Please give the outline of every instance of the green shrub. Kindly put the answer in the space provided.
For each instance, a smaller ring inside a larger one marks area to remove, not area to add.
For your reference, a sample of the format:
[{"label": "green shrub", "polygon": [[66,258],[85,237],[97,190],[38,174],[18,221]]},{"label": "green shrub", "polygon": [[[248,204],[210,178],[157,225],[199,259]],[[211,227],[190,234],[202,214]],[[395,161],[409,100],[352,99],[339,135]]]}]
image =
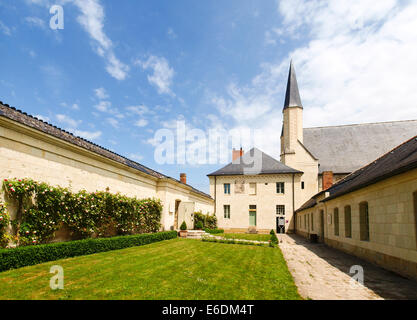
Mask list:
[{"label": "green shrub", "polygon": [[224,230],[222,229],[211,229],[205,228],[204,231],[210,234],[220,234],[224,233]]},{"label": "green shrub", "polygon": [[275,235],[275,231],[273,229],[270,231],[270,235]]},{"label": "green shrub", "polygon": [[203,223],[200,221],[196,223],[195,228],[197,230],[202,230],[203,228]]},{"label": "green shrub", "polygon": [[[77,239],[83,239],[91,237],[103,237],[110,234],[127,235],[142,233],[152,233],[160,230],[160,222],[162,211],[162,205],[159,199],[147,199],[141,200],[107,192],[99,192],[89,193],[84,190],[73,194],[69,189],[58,187],[53,187],[45,183],[41,183],[28,179],[15,179],[9,180],[5,179],[2,186],[12,200],[17,203],[17,219],[13,223],[20,245],[39,244],[47,243],[54,237],[54,233],[64,225],[70,230],[71,236]],[[32,197],[34,197],[34,203],[32,203]]]},{"label": "green shrub", "polygon": [[187,225],[185,221],[184,220],[180,227],[180,230],[185,231],[187,230]]},{"label": "green shrub", "polygon": [[249,245],[247,246],[259,246],[264,247],[269,245],[263,243],[259,243],[248,241],[240,241],[233,239],[225,239],[207,238],[203,238],[202,241],[205,242],[219,243],[226,244]]},{"label": "green shrub", "polygon": [[7,229],[9,225],[9,216],[7,211],[6,206],[4,203],[0,202],[0,247],[6,247],[8,243],[7,230]]},{"label": "green shrub", "polygon": [[34,246],[21,247],[13,249],[4,249],[0,250],[0,272],[13,269],[34,265],[51,261],[96,253],[122,249],[136,246],[140,246],[165,240],[173,239],[177,237],[177,231],[170,231],[151,234],[145,234],[130,236],[123,236],[111,238],[88,239],[76,241]]},{"label": "green shrub", "polygon": [[210,214],[205,215],[200,211],[198,212],[194,212],[194,221],[196,225],[200,222],[203,224],[203,228],[212,229],[216,229],[217,227],[217,219],[215,215],[208,215]]},{"label": "green shrub", "polygon": [[275,245],[279,244],[278,243],[278,239],[275,233],[275,232],[272,234],[271,235],[270,243],[274,244]]}]

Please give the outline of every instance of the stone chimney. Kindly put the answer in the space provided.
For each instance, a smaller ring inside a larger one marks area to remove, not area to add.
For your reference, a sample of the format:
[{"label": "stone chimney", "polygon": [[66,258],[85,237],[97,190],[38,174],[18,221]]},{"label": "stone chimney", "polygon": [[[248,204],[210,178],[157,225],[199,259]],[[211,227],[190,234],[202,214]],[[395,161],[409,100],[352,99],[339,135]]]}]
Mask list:
[{"label": "stone chimney", "polygon": [[332,171],[325,171],[327,172],[323,172],[322,179],[322,186],[323,190],[326,190],[333,186],[334,176]]},{"label": "stone chimney", "polygon": [[234,161],[240,158],[244,155],[244,152],[242,148],[239,149],[241,150],[237,150],[233,148],[232,159],[232,161]]},{"label": "stone chimney", "polygon": [[187,177],[186,173],[181,173],[180,176],[180,180],[183,184],[187,184]]}]

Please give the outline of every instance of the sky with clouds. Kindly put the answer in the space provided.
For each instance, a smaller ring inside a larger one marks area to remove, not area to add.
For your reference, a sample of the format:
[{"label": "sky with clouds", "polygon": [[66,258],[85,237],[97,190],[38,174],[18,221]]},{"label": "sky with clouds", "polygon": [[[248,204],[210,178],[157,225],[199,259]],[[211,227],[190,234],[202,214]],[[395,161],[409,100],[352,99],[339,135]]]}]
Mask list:
[{"label": "sky with clouds", "polygon": [[[231,146],[249,148],[254,144],[264,151],[279,159],[279,137],[281,132],[282,110],[289,62],[292,57],[296,69],[304,111],[304,127],[400,120],[417,119],[417,2],[397,0],[362,0],[251,0],[205,1],[183,0],[168,1],[52,0],[0,1],[0,100],[170,176],[179,177],[180,172],[187,172],[190,185],[208,192],[208,174],[224,164],[161,164],[155,160],[156,136],[160,129],[175,130],[177,121],[185,122],[185,129],[193,138],[210,131],[240,137],[219,151],[231,158]],[[51,5],[61,5],[64,10],[64,30],[50,29]],[[211,150],[208,144],[190,138],[186,146]]]}]

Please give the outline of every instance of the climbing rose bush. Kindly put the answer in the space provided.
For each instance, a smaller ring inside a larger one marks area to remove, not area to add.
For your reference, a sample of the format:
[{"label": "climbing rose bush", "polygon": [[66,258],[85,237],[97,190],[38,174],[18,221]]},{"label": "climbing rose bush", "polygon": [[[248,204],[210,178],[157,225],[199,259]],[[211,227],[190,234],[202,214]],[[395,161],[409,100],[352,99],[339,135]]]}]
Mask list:
[{"label": "climbing rose bush", "polygon": [[7,229],[9,225],[9,216],[7,212],[6,206],[4,203],[0,202],[0,247],[4,247],[7,245],[8,241],[7,233]]},{"label": "climbing rose bush", "polygon": [[75,193],[66,188],[51,186],[45,183],[34,181],[30,179],[14,179],[12,180],[4,180],[3,188],[10,198],[17,203],[19,221],[12,222],[17,232],[19,245],[35,245],[49,242],[55,237],[55,232],[63,227],[67,228],[75,239],[82,239],[92,237],[104,237],[109,234],[126,235],[159,232],[161,224],[162,203],[157,199],[147,199],[141,200],[118,194],[112,194],[108,192],[98,192],[90,193],[84,190]]}]

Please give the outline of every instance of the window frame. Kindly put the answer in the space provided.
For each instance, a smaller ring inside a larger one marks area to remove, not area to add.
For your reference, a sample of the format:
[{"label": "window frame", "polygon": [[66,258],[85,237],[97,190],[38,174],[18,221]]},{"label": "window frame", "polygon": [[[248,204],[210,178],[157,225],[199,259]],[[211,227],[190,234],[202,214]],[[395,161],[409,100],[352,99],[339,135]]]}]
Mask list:
[{"label": "window frame", "polygon": [[[351,207],[352,206],[348,205],[344,207],[344,212],[345,230],[345,237],[348,238],[352,238],[352,212]],[[350,210],[347,210],[348,209]]]},{"label": "window frame", "polygon": [[338,237],[340,236],[340,231],[339,208],[337,207],[335,208],[334,209],[333,215],[334,227],[334,235]]},{"label": "window frame", "polygon": [[[223,184],[224,186],[224,194],[227,195],[231,195],[231,184],[229,183],[225,183]],[[225,187],[228,186],[228,188]]]},{"label": "window frame", "polygon": [[[229,205],[225,205],[223,206],[224,208],[224,219],[226,219],[230,220],[231,218],[231,206]],[[226,210],[227,209],[229,210]]]},{"label": "window frame", "polygon": [[279,194],[285,194],[285,182],[276,182],[276,193]]},{"label": "window frame", "polygon": [[370,232],[369,211],[369,206],[368,202],[364,201],[366,202],[361,202],[359,205],[359,217],[360,237],[360,241],[369,242],[370,242]]},{"label": "window frame", "polygon": [[[286,212],[285,211],[286,207],[285,209],[285,205],[276,205],[276,215],[281,216],[285,216]],[[284,213],[279,213],[282,212],[279,209],[283,209],[282,211]]]}]

